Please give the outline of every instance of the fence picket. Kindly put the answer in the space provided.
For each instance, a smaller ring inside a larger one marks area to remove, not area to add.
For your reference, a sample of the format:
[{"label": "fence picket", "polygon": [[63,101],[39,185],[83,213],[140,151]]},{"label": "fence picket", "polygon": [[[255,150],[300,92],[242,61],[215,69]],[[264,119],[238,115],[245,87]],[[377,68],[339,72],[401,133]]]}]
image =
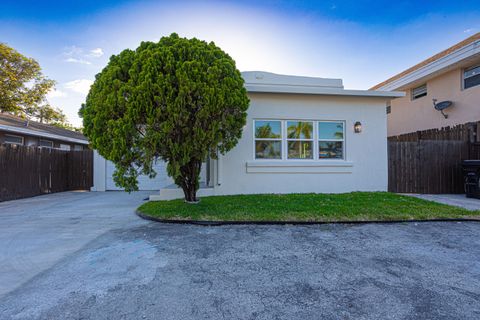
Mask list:
[{"label": "fence picket", "polygon": [[9,145],[0,145],[0,201],[10,200],[34,196],[47,193],[77,190],[89,190],[93,183],[93,150],[71,151],[66,151],[54,149]]}]

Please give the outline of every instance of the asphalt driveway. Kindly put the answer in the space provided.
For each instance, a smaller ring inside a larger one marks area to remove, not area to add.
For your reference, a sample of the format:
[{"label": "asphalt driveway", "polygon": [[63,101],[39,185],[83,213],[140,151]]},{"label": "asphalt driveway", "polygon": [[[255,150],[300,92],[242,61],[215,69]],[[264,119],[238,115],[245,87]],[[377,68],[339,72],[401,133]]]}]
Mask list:
[{"label": "asphalt driveway", "polygon": [[[207,227],[183,225],[165,225],[138,219],[131,211],[142,201],[143,194],[127,196],[122,193],[73,193],[66,195],[68,202],[60,195],[38,210],[26,201],[11,202],[9,207],[0,203],[0,283],[2,287],[9,274],[16,275],[16,268],[31,264],[37,265],[40,271],[22,280],[16,287],[9,286],[0,297],[0,319],[480,319],[480,223],[426,223],[296,226],[235,226]],[[42,257],[51,256],[49,263],[41,264]]]}]

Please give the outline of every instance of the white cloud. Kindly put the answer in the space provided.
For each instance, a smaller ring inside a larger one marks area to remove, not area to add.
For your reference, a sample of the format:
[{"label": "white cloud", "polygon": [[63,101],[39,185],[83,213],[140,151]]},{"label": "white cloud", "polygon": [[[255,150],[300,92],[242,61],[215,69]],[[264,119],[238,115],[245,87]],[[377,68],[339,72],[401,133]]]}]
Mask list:
[{"label": "white cloud", "polygon": [[104,55],[103,49],[101,48],[97,48],[90,50],[90,51],[88,55],[88,56],[96,58],[100,57]]},{"label": "white cloud", "polygon": [[90,65],[92,63],[88,61],[87,60],[74,58],[70,57],[65,60],[66,62],[75,63]]},{"label": "white cloud", "polygon": [[64,49],[63,54],[64,56],[68,56],[68,57],[81,55],[83,53],[83,49],[79,47],[75,46],[69,46]]},{"label": "white cloud", "polygon": [[92,80],[84,79],[78,79],[76,80],[70,81],[64,84],[64,87],[77,93],[81,93],[82,94],[87,95],[93,82]]},{"label": "white cloud", "polygon": [[91,59],[101,58],[104,54],[103,49],[99,47],[92,49],[88,51],[80,47],[74,46],[70,46],[65,48],[62,54],[65,62],[72,63],[82,64],[87,65],[92,65]]},{"label": "white cloud", "polygon": [[67,95],[68,94],[60,90],[56,89],[51,89],[47,94],[47,98],[49,99],[53,98],[57,98],[66,97]]}]

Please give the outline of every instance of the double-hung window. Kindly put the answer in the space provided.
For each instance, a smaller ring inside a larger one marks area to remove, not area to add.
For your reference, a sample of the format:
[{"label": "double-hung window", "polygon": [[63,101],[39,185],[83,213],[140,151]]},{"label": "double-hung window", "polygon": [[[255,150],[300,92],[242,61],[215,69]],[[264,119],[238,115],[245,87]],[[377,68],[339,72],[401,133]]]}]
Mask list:
[{"label": "double-hung window", "polygon": [[287,151],[288,149],[287,158],[290,159],[313,159],[313,141],[314,129],[312,121],[286,121],[287,131]]},{"label": "double-hung window", "polygon": [[344,135],[344,122],[333,122],[318,122],[318,155],[319,159],[344,159]]},{"label": "double-hung window", "polygon": [[282,159],[282,122],[277,120],[255,120],[255,159]]},{"label": "double-hung window", "polygon": [[480,85],[480,65],[478,65],[464,70],[464,75],[463,79],[464,83],[464,89],[466,89],[475,86]]}]

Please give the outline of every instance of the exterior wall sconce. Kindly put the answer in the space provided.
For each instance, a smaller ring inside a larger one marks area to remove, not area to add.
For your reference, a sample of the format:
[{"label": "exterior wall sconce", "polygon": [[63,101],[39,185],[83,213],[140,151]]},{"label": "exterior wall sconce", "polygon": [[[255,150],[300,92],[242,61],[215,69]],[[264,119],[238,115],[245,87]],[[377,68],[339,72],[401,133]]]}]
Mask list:
[{"label": "exterior wall sconce", "polygon": [[362,131],[362,126],[361,122],[357,121],[356,123],[355,121],[354,128],[354,132],[357,133],[361,133]]}]

